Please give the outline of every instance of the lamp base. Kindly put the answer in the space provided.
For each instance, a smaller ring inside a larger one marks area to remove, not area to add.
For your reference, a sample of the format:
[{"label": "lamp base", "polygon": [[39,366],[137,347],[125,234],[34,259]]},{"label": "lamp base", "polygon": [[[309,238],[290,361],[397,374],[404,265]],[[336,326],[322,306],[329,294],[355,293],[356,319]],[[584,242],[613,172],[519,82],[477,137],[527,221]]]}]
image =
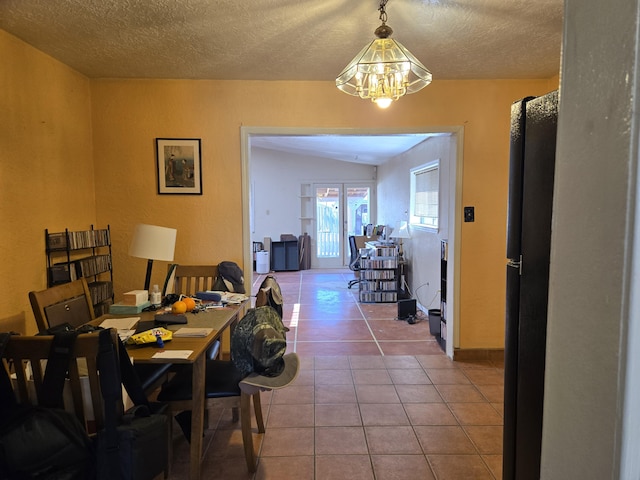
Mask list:
[{"label": "lamp base", "polygon": [[146,274],[145,282],[144,286],[144,290],[149,291],[150,285],[151,276],[153,261],[152,259],[148,259]]}]

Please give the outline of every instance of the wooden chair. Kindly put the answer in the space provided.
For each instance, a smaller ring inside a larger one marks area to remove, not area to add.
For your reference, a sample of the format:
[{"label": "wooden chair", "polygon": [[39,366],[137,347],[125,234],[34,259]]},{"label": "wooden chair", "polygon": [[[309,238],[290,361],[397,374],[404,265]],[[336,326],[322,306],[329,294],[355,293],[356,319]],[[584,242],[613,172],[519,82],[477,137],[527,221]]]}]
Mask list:
[{"label": "wooden chair", "polygon": [[[201,291],[213,290],[218,274],[218,265],[184,265],[176,264],[169,266],[169,276],[168,283],[165,294],[168,293],[182,294],[192,296]],[[173,276],[173,281],[170,280]]]},{"label": "wooden chair", "polygon": [[[256,471],[256,458],[253,443],[251,412],[251,403],[253,399],[254,411],[258,433],[265,433],[260,396],[260,392],[280,389],[289,385],[296,379],[299,372],[299,359],[296,353],[284,354],[285,368],[283,373],[276,377],[268,377],[255,374],[251,374],[245,377],[235,367],[231,361],[211,360],[207,362],[206,369],[205,395],[208,407],[212,401],[219,401],[223,399],[230,399],[236,407],[239,400],[240,406],[240,420],[246,461],[248,470],[252,473]],[[164,385],[158,397],[158,401],[169,402],[173,411],[187,411],[191,409],[192,373],[190,369],[185,369],[176,374],[168,383]]]},{"label": "wooden chair", "polygon": [[[197,292],[213,290],[218,276],[218,265],[187,265],[173,264],[168,267],[168,273],[167,284],[165,287],[165,294],[170,290],[174,293],[180,295],[194,296]],[[207,355],[207,359],[214,359],[218,357],[220,351],[221,345],[220,341],[216,341],[208,350]]]},{"label": "wooden chair", "polygon": [[[74,347],[68,373],[68,379],[70,398],[65,398],[65,408],[74,412],[89,434],[94,434],[104,427],[104,409],[97,367],[97,360],[99,349],[99,343],[98,332],[78,335]],[[15,376],[14,388],[17,400],[21,403],[41,403],[40,395],[46,364],[45,360],[49,357],[53,336],[19,336],[11,337],[3,355],[6,366],[12,365]],[[123,412],[123,404],[121,400],[117,405],[119,417]],[[117,345],[115,338],[117,334],[114,329],[112,333],[113,342]]]},{"label": "wooden chair", "polygon": [[[74,413],[89,435],[93,436],[105,428],[105,407],[98,369],[98,357],[100,350],[99,331],[78,335],[72,350],[67,378],[69,395],[63,394],[65,410]],[[43,383],[46,367],[46,360],[49,358],[53,337],[48,335],[28,336],[12,336],[3,353],[0,368],[5,368],[13,377],[14,395],[19,403],[43,404]],[[119,396],[116,400],[116,422],[121,423],[124,412],[124,402]],[[156,478],[168,478],[170,474],[170,461],[168,457],[158,461],[164,461],[163,470]],[[111,341],[118,352],[117,332],[111,329]],[[167,452],[171,452],[171,431],[169,428],[167,438]],[[114,368],[119,368],[117,352],[114,359]]]},{"label": "wooden chair", "polygon": [[[68,323],[75,327],[88,323],[95,319],[91,297],[85,277],[69,283],[54,286],[41,291],[29,291],[29,298],[39,331],[42,332],[61,324]],[[159,387],[167,378],[168,373],[171,368],[172,364],[138,364],[134,366],[144,390],[149,392]]]},{"label": "wooden chair", "polygon": [[39,291],[29,291],[29,298],[38,328],[41,332],[64,323],[69,323],[75,328],[95,318],[90,292],[85,277],[68,283],[58,285]]}]

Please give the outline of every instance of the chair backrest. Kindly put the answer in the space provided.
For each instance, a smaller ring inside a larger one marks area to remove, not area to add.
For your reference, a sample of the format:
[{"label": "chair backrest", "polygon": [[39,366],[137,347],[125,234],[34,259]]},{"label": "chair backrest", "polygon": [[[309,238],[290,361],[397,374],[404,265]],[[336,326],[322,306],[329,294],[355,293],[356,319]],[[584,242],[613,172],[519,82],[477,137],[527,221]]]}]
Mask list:
[{"label": "chair backrest", "polygon": [[29,291],[29,298],[39,331],[43,331],[47,329],[64,323],[68,323],[76,327],[91,321],[95,316],[90,292],[85,277],[71,282],[51,287],[41,291]]},{"label": "chair backrest", "polygon": [[218,274],[218,265],[176,265],[174,272],[173,293],[188,295],[194,295],[199,291],[213,290]]},{"label": "chair backrest", "polygon": [[358,249],[356,245],[356,237],[352,235],[348,237],[350,250],[350,257],[349,268],[354,271],[359,270],[359,258]]},{"label": "chair backrest", "polygon": [[[74,413],[85,427],[88,433],[92,434],[104,428],[104,409],[97,364],[99,348],[99,332],[78,335],[72,351],[64,397],[65,409]],[[5,368],[12,367],[11,372],[15,374],[12,383],[16,399],[20,402],[38,404],[42,403],[42,383],[46,366],[45,360],[49,357],[53,336],[12,336],[2,356]],[[117,414],[121,416],[124,408],[121,399],[118,399]],[[116,330],[112,328],[111,333],[113,344],[117,350]]]}]

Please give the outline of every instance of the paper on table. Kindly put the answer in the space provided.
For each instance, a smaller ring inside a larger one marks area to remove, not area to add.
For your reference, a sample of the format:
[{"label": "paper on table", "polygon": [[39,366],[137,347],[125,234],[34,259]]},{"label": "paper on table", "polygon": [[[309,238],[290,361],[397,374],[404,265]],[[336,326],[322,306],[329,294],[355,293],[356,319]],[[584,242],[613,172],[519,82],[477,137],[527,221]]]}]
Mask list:
[{"label": "paper on table", "polygon": [[181,359],[186,359],[194,352],[191,350],[167,350],[155,353],[151,358],[160,358]]},{"label": "paper on table", "polygon": [[125,318],[109,318],[104,320],[99,326],[106,329],[109,328],[115,328],[118,330],[129,330],[133,328],[140,319],[140,317],[129,317]]},{"label": "paper on table", "polygon": [[213,330],[213,328],[183,327],[174,332],[173,335],[175,337],[205,337],[209,335]]},{"label": "paper on table", "polygon": [[119,330],[117,331],[120,338],[123,342],[126,342],[134,333],[135,335],[135,331],[136,330],[133,329],[129,330]]}]

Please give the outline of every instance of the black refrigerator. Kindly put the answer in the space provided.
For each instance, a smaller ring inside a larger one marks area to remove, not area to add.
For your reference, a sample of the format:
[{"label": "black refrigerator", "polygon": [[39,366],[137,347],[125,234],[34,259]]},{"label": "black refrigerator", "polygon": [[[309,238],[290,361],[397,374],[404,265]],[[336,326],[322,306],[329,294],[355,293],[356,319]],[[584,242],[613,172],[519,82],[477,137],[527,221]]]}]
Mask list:
[{"label": "black refrigerator", "polygon": [[505,337],[503,471],[503,480],[539,480],[540,468],[546,342],[549,267],[558,102],[558,91],[539,97],[528,97],[513,104],[511,108],[511,131],[507,239],[507,280]]}]

